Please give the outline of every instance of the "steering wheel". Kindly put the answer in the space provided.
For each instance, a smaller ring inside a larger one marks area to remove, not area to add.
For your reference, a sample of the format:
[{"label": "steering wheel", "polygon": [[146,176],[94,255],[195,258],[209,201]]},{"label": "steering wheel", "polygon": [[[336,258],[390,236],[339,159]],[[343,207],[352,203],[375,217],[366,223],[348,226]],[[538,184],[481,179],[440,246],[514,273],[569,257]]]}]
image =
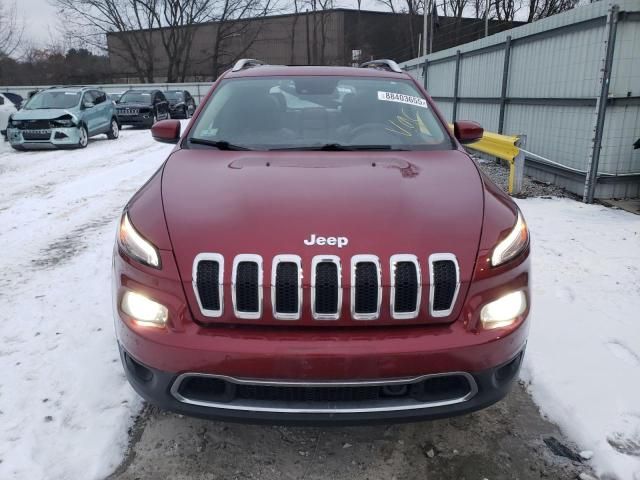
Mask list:
[{"label": "steering wheel", "polygon": [[364,134],[379,134],[378,130],[383,130],[386,134],[391,132],[386,131],[387,125],[381,122],[368,122],[370,123],[365,123],[353,129],[350,133],[350,141],[353,141],[353,139]]}]

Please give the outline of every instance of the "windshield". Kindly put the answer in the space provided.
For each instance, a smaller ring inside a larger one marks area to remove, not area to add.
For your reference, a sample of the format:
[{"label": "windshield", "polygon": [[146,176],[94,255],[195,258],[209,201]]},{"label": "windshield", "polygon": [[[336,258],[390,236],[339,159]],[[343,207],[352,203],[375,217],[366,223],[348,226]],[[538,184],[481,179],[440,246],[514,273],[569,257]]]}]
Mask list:
[{"label": "windshield", "polygon": [[174,92],[168,91],[170,92],[165,92],[165,98],[166,96],[167,100],[180,101],[182,100],[183,95],[181,91]]},{"label": "windshield", "polygon": [[41,91],[33,96],[24,107],[25,110],[48,109],[64,109],[76,107],[80,100],[80,92],[60,91]]},{"label": "windshield", "polygon": [[151,104],[151,93],[146,92],[132,91],[128,91],[123,94],[120,98],[118,103],[127,103],[129,102],[134,103],[138,103]]},{"label": "windshield", "polygon": [[256,150],[320,148],[339,149],[343,147],[377,149],[433,150],[453,148],[452,142],[426,101],[410,80],[394,80],[378,78],[317,76],[297,76],[289,78],[275,77],[224,80],[204,108],[189,137],[194,143],[217,142]]}]

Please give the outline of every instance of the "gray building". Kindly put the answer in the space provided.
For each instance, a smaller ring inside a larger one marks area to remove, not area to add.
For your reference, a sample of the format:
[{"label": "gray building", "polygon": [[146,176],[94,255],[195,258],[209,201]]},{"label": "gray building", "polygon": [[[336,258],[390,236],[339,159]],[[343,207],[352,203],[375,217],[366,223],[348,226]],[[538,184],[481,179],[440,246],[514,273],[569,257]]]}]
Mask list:
[{"label": "gray building", "polygon": [[[191,30],[192,38],[189,44],[173,62],[174,73],[179,69],[179,74],[173,77],[173,81],[209,81],[214,79],[238,58],[245,57],[257,58],[272,64],[309,65],[349,65],[355,60],[354,55],[362,61],[374,58],[391,58],[402,62],[418,55],[418,37],[422,30],[423,16],[383,12],[333,9],[323,11],[252,18],[235,22],[212,22],[183,27]],[[118,82],[147,81],[167,82],[170,61],[162,42],[162,30],[156,29],[124,33],[112,33],[107,36],[108,48],[113,81]],[[476,19],[439,17],[433,40],[433,51],[449,48],[484,36],[484,21]],[[490,21],[489,32],[493,33],[508,29],[521,22]]]}]

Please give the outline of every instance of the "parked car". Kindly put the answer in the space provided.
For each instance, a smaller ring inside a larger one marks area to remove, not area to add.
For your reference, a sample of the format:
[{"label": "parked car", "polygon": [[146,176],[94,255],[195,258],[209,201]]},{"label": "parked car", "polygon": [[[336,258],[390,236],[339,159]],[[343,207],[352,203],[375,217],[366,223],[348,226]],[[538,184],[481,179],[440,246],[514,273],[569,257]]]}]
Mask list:
[{"label": "parked car", "polygon": [[16,106],[13,103],[6,95],[4,92],[0,96],[0,132],[6,139],[6,130],[8,125],[9,119],[17,110]]},{"label": "parked car", "polygon": [[13,149],[21,150],[32,148],[55,148],[72,147],[83,148],[87,146],[89,138],[101,134],[106,134],[109,139],[118,139],[120,128],[112,102],[108,101],[104,91],[90,87],[54,87],[37,92],[29,99],[21,110],[11,115],[6,133]]},{"label": "parked car", "polygon": [[19,111],[20,107],[21,108],[24,101],[24,98],[20,95],[15,93],[7,92],[3,92],[3,95],[11,101]]},{"label": "parked car", "polygon": [[119,100],[122,96],[124,92],[110,92],[106,94],[110,100],[115,103],[118,103]]},{"label": "parked car", "polygon": [[130,125],[138,127],[150,128],[156,121],[170,118],[168,103],[163,93],[159,90],[127,90],[120,98],[117,104],[117,115],[122,125]]},{"label": "parked car", "polygon": [[526,345],[530,302],[529,233],[519,207],[482,172],[462,146],[482,138],[483,130],[476,122],[455,121],[452,131],[420,83],[389,60],[369,62],[362,67],[263,67],[255,61],[242,60],[216,82],[182,137],[179,120],[159,121],[151,130],[156,140],[177,145],[160,169],[130,200],[122,215],[114,253],[113,276],[117,337],[127,378],[140,395],[160,407],[192,415],[242,421],[355,423],[422,419],[456,415],[487,407],[505,396],[518,374]]},{"label": "parked car", "polygon": [[185,90],[174,90],[165,92],[165,96],[169,104],[170,116],[172,118],[182,118],[186,119],[191,118],[196,108],[195,100],[189,92]]}]

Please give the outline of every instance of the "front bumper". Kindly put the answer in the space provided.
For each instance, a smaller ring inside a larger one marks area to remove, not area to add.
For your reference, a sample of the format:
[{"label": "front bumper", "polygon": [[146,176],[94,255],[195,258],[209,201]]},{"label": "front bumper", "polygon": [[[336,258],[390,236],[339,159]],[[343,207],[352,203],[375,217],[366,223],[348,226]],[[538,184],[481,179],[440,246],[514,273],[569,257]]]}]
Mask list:
[{"label": "front bumper", "polygon": [[118,114],[118,120],[121,125],[140,126],[146,127],[150,127],[153,123],[153,117],[151,113],[147,114],[131,115],[126,115]]},{"label": "front bumper", "polygon": [[161,408],[190,416],[249,423],[292,424],[310,424],[314,425],[329,424],[350,425],[380,423],[391,423],[428,420],[465,414],[485,408],[501,400],[509,391],[520,368],[524,352],[524,348],[507,362],[492,368],[466,375],[472,387],[469,392],[453,399],[427,402],[397,401],[392,397],[386,403],[359,401],[346,403],[330,402],[271,401],[263,398],[249,403],[230,399],[224,401],[184,398],[179,388],[184,376],[151,368],[137,361],[120,347],[121,358],[128,380],[135,390],[147,401]]},{"label": "front bumper", "polygon": [[34,131],[24,130],[16,128],[7,128],[7,138],[12,146],[27,149],[46,149],[78,146],[80,138],[78,127],[59,127]]}]

